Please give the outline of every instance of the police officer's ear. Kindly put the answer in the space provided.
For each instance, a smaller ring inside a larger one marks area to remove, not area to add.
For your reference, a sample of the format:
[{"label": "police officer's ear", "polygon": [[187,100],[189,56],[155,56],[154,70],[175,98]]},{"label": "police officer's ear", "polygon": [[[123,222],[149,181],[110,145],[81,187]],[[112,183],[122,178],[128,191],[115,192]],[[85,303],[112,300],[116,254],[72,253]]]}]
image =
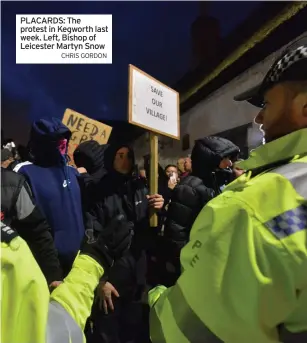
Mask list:
[{"label": "police officer's ear", "polygon": [[302,112],[303,116],[305,119],[306,121],[307,119],[307,90],[306,88],[306,92],[302,93]]},{"label": "police officer's ear", "polygon": [[302,81],[304,82],[294,82],[286,83],[286,87],[287,86],[290,93],[289,93],[292,99],[292,114],[294,115],[294,119],[299,123],[301,127],[307,127],[307,81]]},{"label": "police officer's ear", "polygon": [[303,110],[303,117],[305,121],[305,125],[307,128],[307,95],[306,93],[305,105],[304,103]]},{"label": "police officer's ear", "polygon": [[305,92],[301,92],[295,97],[294,102],[295,107],[298,112],[298,118],[300,122],[301,122],[303,127],[307,127],[307,91]]}]

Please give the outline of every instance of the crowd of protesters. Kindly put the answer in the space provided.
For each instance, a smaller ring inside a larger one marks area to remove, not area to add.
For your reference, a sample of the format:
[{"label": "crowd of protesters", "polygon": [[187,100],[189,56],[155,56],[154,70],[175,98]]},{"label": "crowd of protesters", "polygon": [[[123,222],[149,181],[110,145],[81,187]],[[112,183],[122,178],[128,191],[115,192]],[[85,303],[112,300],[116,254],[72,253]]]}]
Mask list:
[{"label": "crowd of protesters", "polygon": [[[149,159],[144,159],[144,165],[136,169],[134,150],[126,143],[101,145],[95,141],[82,142],[74,152],[74,166],[70,165],[67,153],[71,132],[58,118],[42,119],[33,123],[27,149],[17,149],[12,139],[1,143],[1,244],[2,256],[1,335],[3,343],[57,342],[120,343],[168,342],[173,343],[197,342],[262,343],[276,342],[307,343],[307,41],[299,41],[280,56],[259,86],[237,98],[261,108],[255,122],[261,125],[267,142],[253,151],[246,161],[240,160],[240,148],[225,138],[211,136],[196,140],[190,155],[179,158],[176,163],[159,168],[158,194],[149,194]],[[158,214],[158,227],[152,228],[149,223],[150,209]]]}]

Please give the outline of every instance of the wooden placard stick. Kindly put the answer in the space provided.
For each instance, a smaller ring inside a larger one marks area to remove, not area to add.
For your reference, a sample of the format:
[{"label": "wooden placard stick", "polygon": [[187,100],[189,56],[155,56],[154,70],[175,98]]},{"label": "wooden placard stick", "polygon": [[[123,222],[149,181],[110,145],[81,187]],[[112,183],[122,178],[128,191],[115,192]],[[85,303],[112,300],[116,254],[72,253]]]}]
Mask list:
[{"label": "wooden placard stick", "polygon": [[[150,193],[151,195],[159,193],[158,192],[158,135],[152,132],[150,132]],[[151,208],[150,215],[150,226],[153,227],[157,227],[158,225],[158,218],[155,210]]]}]

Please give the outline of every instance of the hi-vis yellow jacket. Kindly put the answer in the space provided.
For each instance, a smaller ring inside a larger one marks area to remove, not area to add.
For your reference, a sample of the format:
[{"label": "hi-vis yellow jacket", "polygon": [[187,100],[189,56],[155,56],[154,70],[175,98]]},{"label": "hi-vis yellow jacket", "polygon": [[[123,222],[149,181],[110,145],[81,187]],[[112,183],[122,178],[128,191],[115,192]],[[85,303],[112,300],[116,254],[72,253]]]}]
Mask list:
[{"label": "hi-vis yellow jacket", "polygon": [[[103,272],[102,267],[90,257],[85,255],[78,255],[71,271],[63,283],[50,295],[46,281],[26,243],[9,228],[1,223],[1,309],[1,343],[81,343],[85,342],[83,334],[85,323],[90,314],[95,289]],[[8,238],[4,243],[2,239],[4,235]]]},{"label": "hi-vis yellow jacket", "polygon": [[247,172],[226,188],[222,194],[207,204],[200,213],[193,226],[190,237],[190,241],[181,253],[182,274],[175,286],[168,289],[160,285],[149,293],[151,338],[153,343],[181,343],[192,342],[211,343],[215,342],[244,343],[307,342],[307,129],[303,129],[260,147],[254,151],[250,158],[239,165]]}]

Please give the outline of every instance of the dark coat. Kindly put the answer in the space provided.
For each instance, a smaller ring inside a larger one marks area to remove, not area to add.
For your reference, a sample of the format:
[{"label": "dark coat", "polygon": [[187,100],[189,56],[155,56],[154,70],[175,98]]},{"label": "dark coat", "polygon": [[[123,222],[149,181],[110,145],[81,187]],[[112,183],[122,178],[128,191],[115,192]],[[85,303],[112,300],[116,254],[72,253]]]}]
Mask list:
[{"label": "dark coat", "polygon": [[1,220],[7,225],[15,229],[18,233],[28,244],[37,262],[46,278],[48,283],[54,281],[58,281],[62,279],[62,272],[53,240],[50,228],[46,220],[41,213],[38,208],[33,202],[30,189],[26,181],[25,177],[17,173],[1,168]]},{"label": "dark coat", "polygon": [[219,169],[219,165],[222,160],[227,157],[234,159],[238,156],[240,149],[230,141],[222,137],[211,136],[196,140],[191,156],[192,162],[192,175],[196,176],[203,180],[204,184],[208,187],[214,189],[216,195],[220,193],[220,187],[232,181],[232,171],[228,169],[225,170]]},{"label": "dark coat", "polygon": [[170,244],[166,244],[168,256],[175,259],[179,259],[181,248],[188,242],[191,228],[196,218],[203,207],[215,196],[220,193],[220,188],[227,180],[226,176],[229,177],[229,172],[217,171],[218,166],[223,158],[234,156],[239,153],[239,148],[229,141],[219,137],[206,137],[195,142],[191,156],[193,173],[187,176],[173,190],[164,230],[164,234],[165,240]]},{"label": "dark coat", "polygon": [[83,173],[78,176],[79,183],[82,196],[82,202],[83,210],[87,211],[88,206],[90,206],[91,200],[95,195],[97,190],[96,187],[107,173],[107,172],[104,166],[104,151],[109,146],[105,145],[101,145],[96,141],[92,140],[81,143],[75,150],[73,155],[75,164],[78,168],[82,167],[86,169],[87,173]]},{"label": "dark coat", "polygon": [[[89,203],[87,205],[87,210],[85,214],[85,220],[86,230],[94,230],[94,232],[102,231],[109,221],[115,216],[119,214],[123,214],[128,222],[132,222],[134,227],[134,234],[132,244],[129,252],[111,268],[109,275],[110,282],[120,288],[125,288],[125,285],[120,282],[123,273],[122,268],[128,270],[126,273],[135,275],[136,282],[141,285],[145,284],[146,264],[145,251],[149,233],[150,235],[148,209],[148,201],[146,197],[148,191],[143,180],[132,175],[123,175],[116,172],[113,168],[113,164],[116,152],[121,146],[109,145],[104,152],[104,165],[107,173],[96,186]],[[134,155],[132,150],[130,149],[131,156],[134,162]]]}]

